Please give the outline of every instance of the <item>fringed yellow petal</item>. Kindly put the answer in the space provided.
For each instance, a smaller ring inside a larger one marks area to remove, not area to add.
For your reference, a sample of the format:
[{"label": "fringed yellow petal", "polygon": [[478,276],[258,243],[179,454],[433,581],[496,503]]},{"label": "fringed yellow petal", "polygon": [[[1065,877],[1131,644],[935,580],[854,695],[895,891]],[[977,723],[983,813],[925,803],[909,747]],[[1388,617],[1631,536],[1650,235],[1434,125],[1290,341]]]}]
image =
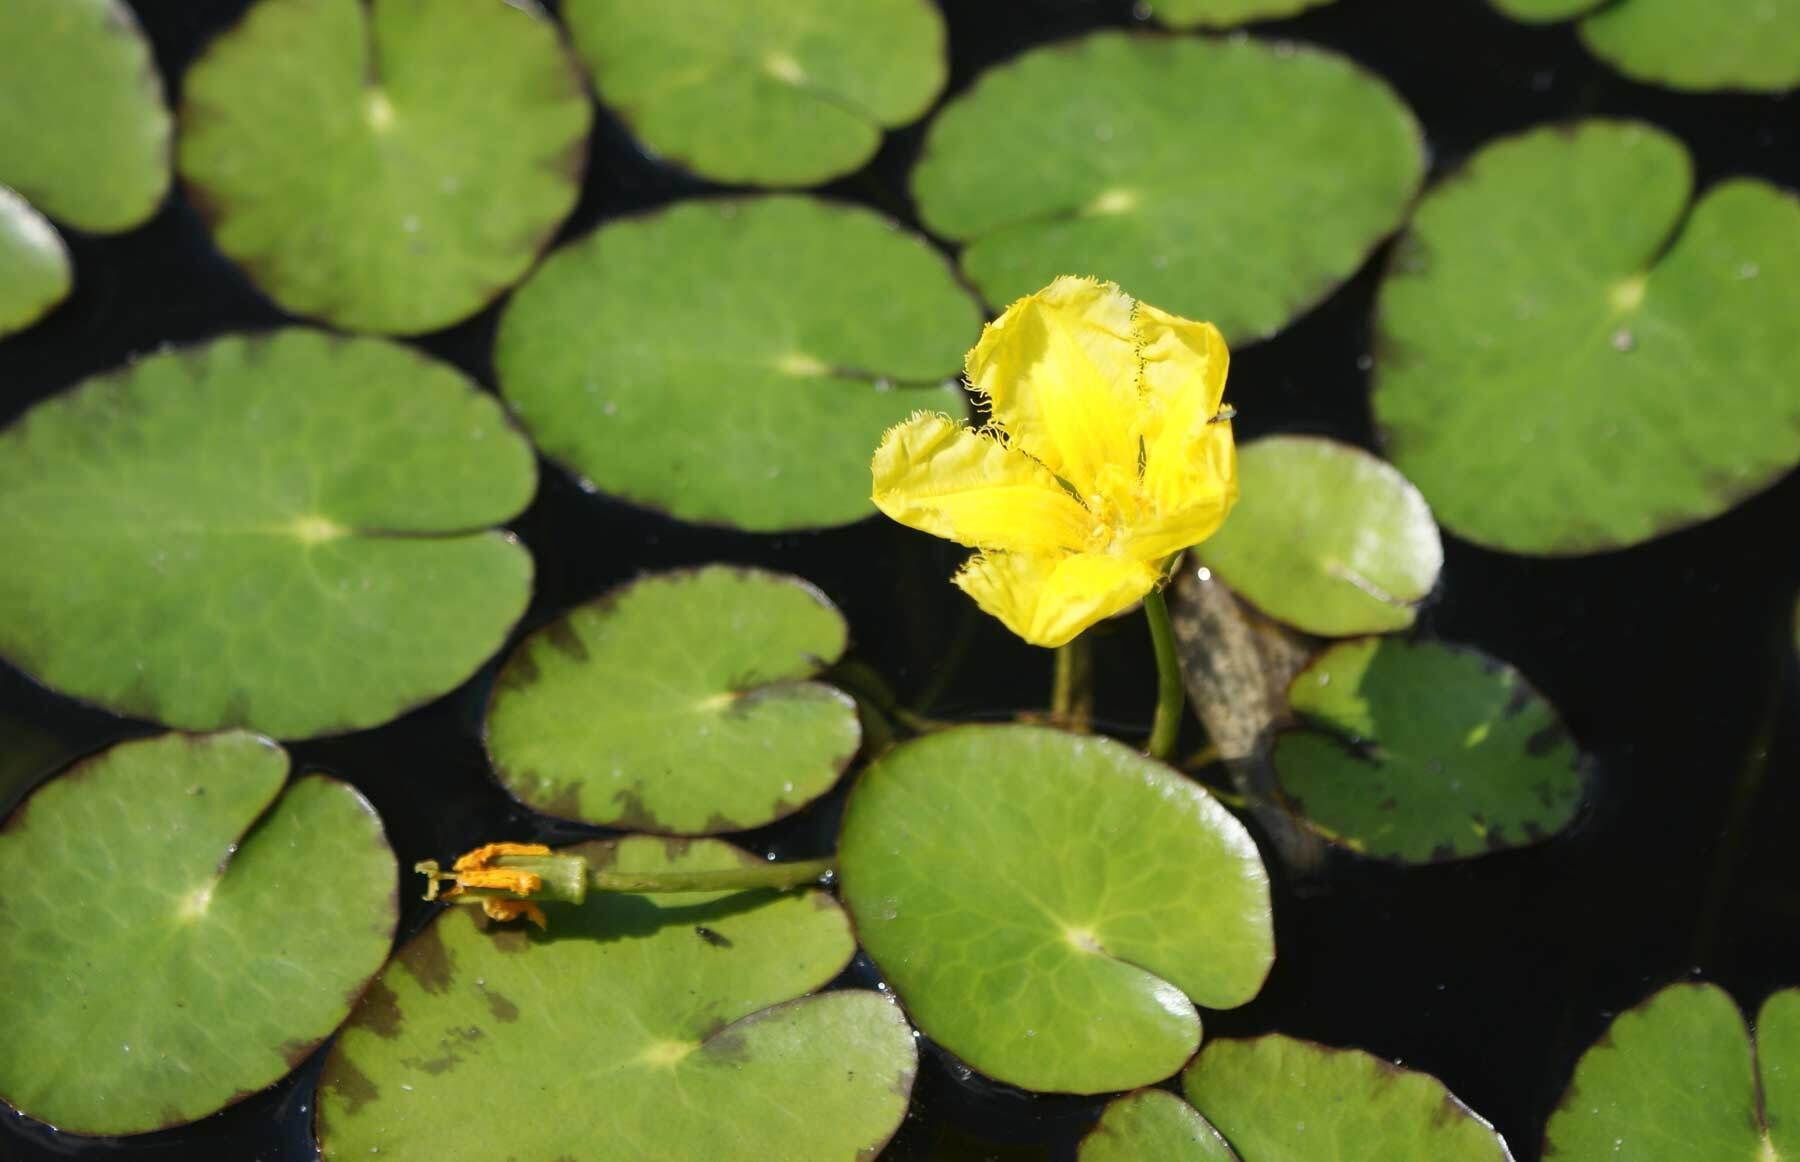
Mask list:
[{"label": "fringed yellow petal", "polygon": [[1146,473],[1146,486],[1150,496],[1149,514],[1128,530],[1123,548],[1132,556],[1145,561],[1160,561],[1170,554],[1202,542],[1218,530],[1238,496],[1235,448],[1229,422],[1203,424],[1199,437],[1177,457],[1168,457],[1153,489]]},{"label": "fringed yellow petal", "polygon": [[882,512],[904,525],[972,547],[1043,553],[1077,549],[1085,543],[1094,523],[1092,516],[1059,485],[1049,470],[1023,453],[941,414],[920,414],[888,430],[872,461],[873,501]]},{"label": "fringed yellow petal", "polygon": [[1124,610],[1147,594],[1159,579],[1159,569],[1143,561],[1099,554],[1072,554],[1059,557],[1014,553],[981,554],[971,558],[953,579],[985,611],[1001,620],[1010,630],[1028,642],[1048,648],[1064,645],[1088,626]]},{"label": "fringed yellow petal", "polygon": [[1135,322],[1142,367],[1146,414],[1153,418],[1168,411],[1177,399],[1200,392],[1188,405],[1210,417],[1220,409],[1229,367],[1229,352],[1221,333],[1210,323],[1186,319],[1139,302]]},{"label": "fringed yellow petal", "polygon": [[966,361],[966,373],[973,388],[990,400],[994,423],[1009,434],[1015,444],[1087,496],[1103,464],[1137,462],[1137,445],[1133,421],[1140,408],[1137,345],[1133,324],[1134,302],[1114,284],[1064,275],[1042,291],[1013,303],[1001,317],[988,325]]},{"label": "fringed yellow petal", "polygon": [[1230,357],[1219,332],[1210,324],[1187,321],[1148,306],[1141,306],[1139,322],[1143,342],[1146,396],[1141,432],[1144,444],[1144,488],[1153,508],[1167,515],[1199,504],[1218,489],[1220,470],[1235,471],[1235,462],[1220,457],[1219,437],[1229,446],[1230,430],[1212,422],[1219,414]]}]

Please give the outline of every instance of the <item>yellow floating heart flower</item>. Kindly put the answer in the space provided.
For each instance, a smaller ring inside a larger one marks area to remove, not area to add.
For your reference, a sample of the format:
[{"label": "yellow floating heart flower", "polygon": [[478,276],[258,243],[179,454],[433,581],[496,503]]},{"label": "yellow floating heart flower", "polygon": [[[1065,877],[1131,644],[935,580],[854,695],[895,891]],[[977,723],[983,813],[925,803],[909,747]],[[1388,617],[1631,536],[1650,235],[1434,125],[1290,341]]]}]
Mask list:
[{"label": "yellow floating heart flower", "polygon": [[1157,586],[1167,557],[1208,537],[1219,527],[1237,496],[1235,451],[1230,425],[1220,406],[1230,357],[1218,329],[1137,302],[1109,282],[1066,276],[1012,305],[986,328],[965,362],[968,382],[991,406],[991,424],[977,431],[941,414],[918,414],[887,432],[873,459],[873,502],[900,523],[980,550],[953,578],[978,604],[1026,641],[1049,648],[1065,644],[1090,625],[1131,606]]}]

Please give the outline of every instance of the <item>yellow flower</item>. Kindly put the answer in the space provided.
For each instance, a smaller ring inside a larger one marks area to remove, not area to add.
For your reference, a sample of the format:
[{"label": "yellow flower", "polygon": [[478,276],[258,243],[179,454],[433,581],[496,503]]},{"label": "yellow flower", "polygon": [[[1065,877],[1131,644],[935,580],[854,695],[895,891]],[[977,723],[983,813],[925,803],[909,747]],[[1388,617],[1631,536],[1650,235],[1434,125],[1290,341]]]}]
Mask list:
[{"label": "yellow flower", "polygon": [[1053,648],[1141,599],[1160,581],[1162,564],[1171,554],[1204,540],[1218,528],[1237,496],[1235,450],[1229,423],[1220,409],[1230,355],[1212,324],[1186,320],[1133,300],[1112,283],[1063,275],[1046,288],[1015,303],[986,329],[965,362],[968,382],[991,406],[991,423],[978,431],[940,414],[918,414],[888,431],[873,458],[873,502],[902,524],[981,550],[953,578],[984,609],[1030,643]]},{"label": "yellow flower", "polygon": [[[545,845],[510,842],[496,842],[483,845],[457,858],[450,873],[441,872],[436,861],[421,861],[414,869],[428,877],[427,900],[455,899],[470,889],[486,892],[507,892],[516,897],[481,895],[480,904],[485,914],[494,920],[505,921],[525,917],[541,929],[546,926],[544,912],[528,898],[537,893],[543,885],[542,876],[530,870],[497,866],[494,861],[503,856],[551,856],[551,849]],[[440,892],[440,882],[449,882],[452,886]]]}]

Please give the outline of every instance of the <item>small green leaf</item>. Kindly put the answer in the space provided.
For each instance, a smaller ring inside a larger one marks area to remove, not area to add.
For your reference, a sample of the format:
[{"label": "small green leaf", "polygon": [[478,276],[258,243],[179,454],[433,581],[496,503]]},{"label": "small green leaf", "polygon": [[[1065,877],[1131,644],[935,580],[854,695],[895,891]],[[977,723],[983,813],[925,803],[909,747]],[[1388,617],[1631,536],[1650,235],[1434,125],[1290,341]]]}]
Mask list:
[{"label": "small green leaf", "polygon": [[1274,747],[1274,764],[1288,805],[1324,836],[1367,855],[1417,863],[1464,858],[1541,841],[1567,825],[1578,811],[1582,790],[1580,756],[1554,711],[1514,669],[1474,650],[1433,642],[1372,638],[1336,644],[1295,677],[1289,692],[1292,709],[1322,729],[1282,733]]},{"label": "small green leaf", "polygon": [[1152,1083],[1173,1073],[1198,1045],[1201,1031],[1195,1004],[1224,1009],[1244,1004],[1258,993],[1274,957],[1268,879],[1254,843],[1242,825],[1196,784],[1116,741],[1027,726],[964,726],[927,735],[889,750],[861,775],[848,799],[839,850],[842,891],[863,943],[921,1030],[985,1075],[1030,1089],[1094,1094]]},{"label": "small green leaf", "polygon": [[184,78],[179,168],[193,198],[210,219],[216,242],[283,309],[355,330],[409,335],[441,328],[475,313],[524,274],[576,203],[592,112],[579,73],[552,24],[530,0],[260,0],[236,27],[216,40]]},{"label": "small green leaf", "polygon": [[1800,85],[1800,6],[1757,0],[1713,0],[1699,5],[1687,0],[1621,0],[1600,7],[1580,22],[1579,35],[1588,50],[1623,73],[1638,80],[1689,91],[1740,90],[1780,93]]},{"label": "small green leaf", "polygon": [[154,214],[170,186],[169,142],[172,124],[151,50],[129,6],[120,0],[7,0],[0,8],[0,163],[0,179],[49,216],[81,230],[108,234],[136,227]]},{"label": "small green leaf", "polygon": [[1188,1104],[1167,1091],[1152,1089],[1131,1093],[1108,1103],[1096,1127],[1082,1141],[1078,1154],[1079,1162],[1142,1162],[1152,1159],[1162,1162],[1240,1162],[1218,1132]]},{"label": "small green leaf", "polygon": [[920,213],[931,230],[964,245],[961,266],[992,306],[1001,307],[1067,273],[1114,279],[1141,300],[1177,314],[1215,322],[1234,344],[1268,337],[1333,291],[1401,221],[1425,173],[1422,134],[1410,111],[1383,81],[1340,56],[1315,48],[1245,39],[1221,40],[1106,32],[1035,49],[987,72],[936,116],[911,182]]},{"label": "small green leaf", "polygon": [[871,514],[869,460],[885,429],[922,408],[964,414],[964,396],[951,381],[980,329],[980,313],[940,256],[885,218],[855,207],[785,196],[683,203],[648,216],[614,222],[554,254],[514,297],[501,320],[494,358],[502,390],[541,448],[602,491],[685,520],[769,532],[849,523]]},{"label": "small green leaf", "polygon": [[1607,1162],[1624,1157],[1634,1162],[1780,1162],[1800,1156],[1800,989],[1775,993],[1765,1003],[1756,1024],[1756,1046],[1735,1003],[1724,991],[1710,984],[1676,984],[1662,990],[1614,1021],[1605,1036],[1580,1058],[1566,1094],[1546,1127],[1544,1154],[1566,1162]]},{"label": "small green leaf", "polygon": [[1777,480],[1800,461],[1800,399],[1788,371],[1800,362],[1800,213],[1800,199],[1760,181],[1739,177],[1718,183],[1690,207],[1691,164],[1677,140],[1643,124],[1589,120],[1501,140],[1481,150],[1458,178],[1438,185],[1422,202],[1379,293],[1373,409],[1392,460],[1419,487],[1445,527],[1477,543],[1518,554],[1577,555],[1629,546],[1717,515]]},{"label": "small green leaf", "polygon": [[1436,1078],[1400,1067],[1359,1050],[1334,1049],[1278,1034],[1249,1039],[1211,1042],[1182,1074],[1183,1088],[1192,1104],[1217,1128],[1245,1162],[1512,1162],[1508,1147],[1492,1126],[1467,1108]]},{"label": "small green leaf", "polygon": [[154,355],[39,404],[0,435],[0,655],[52,688],[120,712],[194,730],[246,725],[280,737],[305,737],[375,726],[458,685],[498,648],[530,597],[531,558],[511,537],[487,528],[525,506],[536,483],[531,451],[491,398],[454,370],[389,342],[286,330]]},{"label": "small green leaf", "polygon": [[252,734],[172,735],[120,744],[43,785],[0,828],[0,928],[0,1021],[8,1041],[0,1060],[0,1098],[33,1117],[78,1134],[134,1134],[195,1120],[279,1079],[336,1028],[387,953],[397,916],[395,862],[373,808],[349,785],[315,774],[288,783],[288,758],[278,746]]},{"label": "small green leaf", "polygon": [[848,635],[842,617],[823,595],[799,578],[740,568],[712,566],[641,578],[569,613],[524,641],[502,668],[488,712],[485,737],[498,777],[520,800],[551,815],[668,834],[695,834],[750,829],[791,813],[831,788],[860,745],[860,730],[854,700],[833,687],[807,680],[841,656]]},{"label": "small green leaf", "polygon": [[1319,437],[1268,437],[1243,446],[1239,462],[1240,499],[1220,531],[1194,551],[1197,558],[1240,595],[1272,617],[1315,635],[1338,636],[1394,631],[1412,625],[1419,604],[1434,587],[1443,561],[1442,544],[1430,510],[1416,488],[1385,462],[1353,446]]},{"label": "small green leaf", "polygon": [[1492,0],[1496,8],[1519,21],[1548,22],[1580,17],[1579,35],[1591,53],[1633,79],[1685,91],[1739,90],[1781,92],[1800,85],[1800,11],[1794,5],[1753,0],[1611,0]]},{"label": "small green leaf", "polygon": [[0,184],[0,337],[24,329],[38,320],[68,295],[73,278],[68,252],[60,236],[48,222],[12,190]]},{"label": "small green leaf", "polygon": [[929,0],[791,0],[752,6],[737,0],[564,0],[563,15],[598,92],[652,151],[716,181],[771,186],[809,185],[856,170],[876,152],[884,129],[903,125],[923,115],[944,86],[946,71],[944,21]]},{"label": "small green leaf", "polygon": [[[568,1158],[833,1160],[875,1156],[904,1116],[917,1060],[912,1038],[898,1007],[871,991],[838,991],[809,996],[844,968],[855,948],[846,917],[827,894],[809,891],[643,896],[593,892],[584,905],[555,907],[547,933],[487,926],[469,908],[448,909],[401,950],[368,991],[325,1063],[316,1129],[326,1162],[345,1159]],[[674,842],[634,837],[572,848],[620,872],[725,869],[760,860],[718,841]]]},{"label": "small green leaf", "polygon": [[1196,28],[1227,28],[1252,22],[1287,18],[1327,3],[1332,0],[1154,0],[1141,6],[1159,23],[1177,29]]}]

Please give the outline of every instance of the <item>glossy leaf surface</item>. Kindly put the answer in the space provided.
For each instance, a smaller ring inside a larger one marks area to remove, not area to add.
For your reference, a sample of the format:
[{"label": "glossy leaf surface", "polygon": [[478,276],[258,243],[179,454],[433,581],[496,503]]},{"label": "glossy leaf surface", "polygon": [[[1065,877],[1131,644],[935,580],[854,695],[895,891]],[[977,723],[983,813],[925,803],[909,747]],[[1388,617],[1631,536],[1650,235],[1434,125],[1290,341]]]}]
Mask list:
[{"label": "glossy leaf surface", "polygon": [[953,382],[980,327],[980,314],[945,262],[924,243],[873,212],[804,197],[688,202],[651,215],[615,221],[554,254],[515,296],[502,319],[494,356],[502,390],[541,448],[602,492],[690,521],[767,532],[849,523],[871,513],[869,460],[884,431],[920,408],[963,414],[963,397]]},{"label": "glossy leaf surface", "polygon": [[150,46],[125,0],[7,0],[0,8],[0,153],[0,178],[46,215],[86,232],[111,233],[136,227],[154,214],[169,188],[171,119]]},{"label": "glossy leaf surface", "polygon": [[1429,862],[1469,857],[1543,840],[1571,822],[1582,798],[1580,756],[1555,712],[1515,669],[1474,650],[1432,641],[1369,638],[1335,644],[1297,676],[1289,689],[1292,709],[1320,729],[1283,733],[1276,741],[1273,760],[1288,804],[1327,837],[1368,855],[1408,862]]},{"label": "glossy leaf surface", "polygon": [[1182,1083],[1189,1100],[1219,1130],[1244,1162],[1511,1162],[1512,1155],[1498,1133],[1431,1076],[1403,1068],[1359,1050],[1336,1049],[1274,1034],[1247,1040],[1223,1040],[1211,1043],[1183,1073]]},{"label": "glossy leaf surface", "polygon": [[617,112],[651,151],[716,181],[774,186],[812,185],[857,169],[875,153],[884,131],[921,117],[944,85],[946,70],[944,21],[930,0],[782,0],[777,4],[746,5],[738,0],[567,0],[561,11],[602,100]]},{"label": "glossy leaf surface", "polygon": [[1800,272],[1800,199],[1761,181],[1736,177],[1717,183],[1692,203],[1692,165],[1680,142],[1642,123],[1588,121],[1500,140],[1477,152],[1458,179],[1440,184],[1422,202],[1380,291],[1373,408],[1390,458],[1423,492],[1443,526],[1487,547],[1525,554],[1576,555],[1629,546],[1718,515],[1800,464],[1800,399],[1786,370],[1800,363]]},{"label": "glossy leaf surface", "polygon": [[554,26],[530,0],[260,0],[237,25],[216,40],[184,77],[179,168],[192,196],[209,219],[218,245],[283,309],[352,330],[405,334],[436,330],[473,314],[524,274],[574,205],[583,173],[591,109],[577,68]]},{"label": "glossy leaf surface", "polygon": [[32,206],[7,187],[0,185],[0,337],[30,326],[68,295],[73,277],[67,249],[57,232]]},{"label": "glossy leaf surface", "polygon": [[372,807],[349,785],[318,774],[288,781],[288,756],[268,740],[242,732],[206,736],[167,735],[118,745],[42,785],[0,828],[0,920],[7,938],[0,940],[0,1028],[6,1029],[6,1052],[0,1055],[0,1097],[39,1120],[82,1134],[133,1134],[195,1120],[274,1082],[298,1064],[340,1023],[388,952],[397,915],[395,861]]},{"label": "glossy leaf surface", "polygon": [[1244,445],[1239,454],[1240,499],[1222,529],[1193,554],[1240,595],[1269,615],[1306,632],[1326,636],[1387,632],[1411,626],[1419,604],[1435,586],[1444,555],[1436,523],[1421,494],[1390,465],[1352,445],[1315,437],[1276,435]]},{"label": "glossy leaf surface", "polygon": [[449,367],[380,339],[343,340],[312,331],[287,330],[157,354],[40,403],[0,437],[0,653],[49,687],[120,712],[192,730],[244,725],[281,737],[305,737],[373,726],[458,685],[499,646],[528,601],[532,560],[516,541],[487,527],[520,511],[533,493],[536,469],[529,449],[491,398]]},{"label": "glossy leaf surface", "polygon": [[1158,1088],[1130,1093],[1108,1104],[1094,1129],[1083,1139],[1078,1153],[1079,1162],[1141,1162],[1152,1158],[1164,1162],[1240,1162],[1237,1156],[1213,1127],[1190,1106],[1174,1095]]},{"label": "glossy leaf surface", "polygon": [[833,785],[859,746],[860,730],[854,700],[832,687],[809,679],[842,654],[848,633],[842,617],[824,596],[799,578],[724,565],[650,575],[572,611],[526,640],[503,666],[488,713],[486,735],[495,768],[511,793],[542,812],[594,823],[676,834],[745,830],[791,813]]},{"label": "glossy leaf surface", "polygon": [[1564,1097],[1546,1127],[1545,1153],[1570,1162],[1600,1162],[1621,1157],[1644,1162],[1780,1162],[1800,1156],[1800,990],[1790,989],[1768,997],[1757,1018],[1754,1041],[1734,1001],[1721,989],[1709,984],[1677,984],[1664,989],[1614,1020],[1606,1035],[1581,1057]]},{"label": "glossy leaf surface", "polygon": [[922,1031],[989,1077],[1035,1090],[1090,1093],[1130,1088],[1168,1077],[1194,1050],[1202,1033],[1196,1006],[1235,1008],[1257,995],[1274,955],[1267,874],[1247,830],[1198,785],[1118,742],[1027,726],[964,726],[930,734],[893,748],[868,768],[851,791],[838,850],[842,891],[865,947]]},{"label": "glossy leaf surface", "polygon": [[1384,83],[1346,59],[1319,49],[1247,39],[1218,40],[1104,33],[1035,49],[988,71],[934,119],[911,183],[922,218],[932,231],[963,245],[961,267],[996,309],[1066,273],[1115,280],[1137,298],[1184,317],[1213,321],[1234,344],[1270,336],[1334,289],[1399,225],[1425,171],[1421,132],[1410,111]]},{"label": "glossy leaf surface", "polygon": [[[646,896],[594,893],[581,906],[551,905],[547,932],[484,925],[472,908],[450,908],[401,949],[367,994],[326,1061],[316,1127],[325,1160],[594,1157],[597,1151],[644,1159],[780,1158],[803,1162],[874,1156],[901,1122],[917,1062],[912,1037],[896,1005],[872,991],[845,990],[807,996],[839,973],[854,952],[845,915],[823,891]],[[578,848],[599,864],[622,872],[727,869],[756,859],[719,841],[678,842],[632,837]]]}]

